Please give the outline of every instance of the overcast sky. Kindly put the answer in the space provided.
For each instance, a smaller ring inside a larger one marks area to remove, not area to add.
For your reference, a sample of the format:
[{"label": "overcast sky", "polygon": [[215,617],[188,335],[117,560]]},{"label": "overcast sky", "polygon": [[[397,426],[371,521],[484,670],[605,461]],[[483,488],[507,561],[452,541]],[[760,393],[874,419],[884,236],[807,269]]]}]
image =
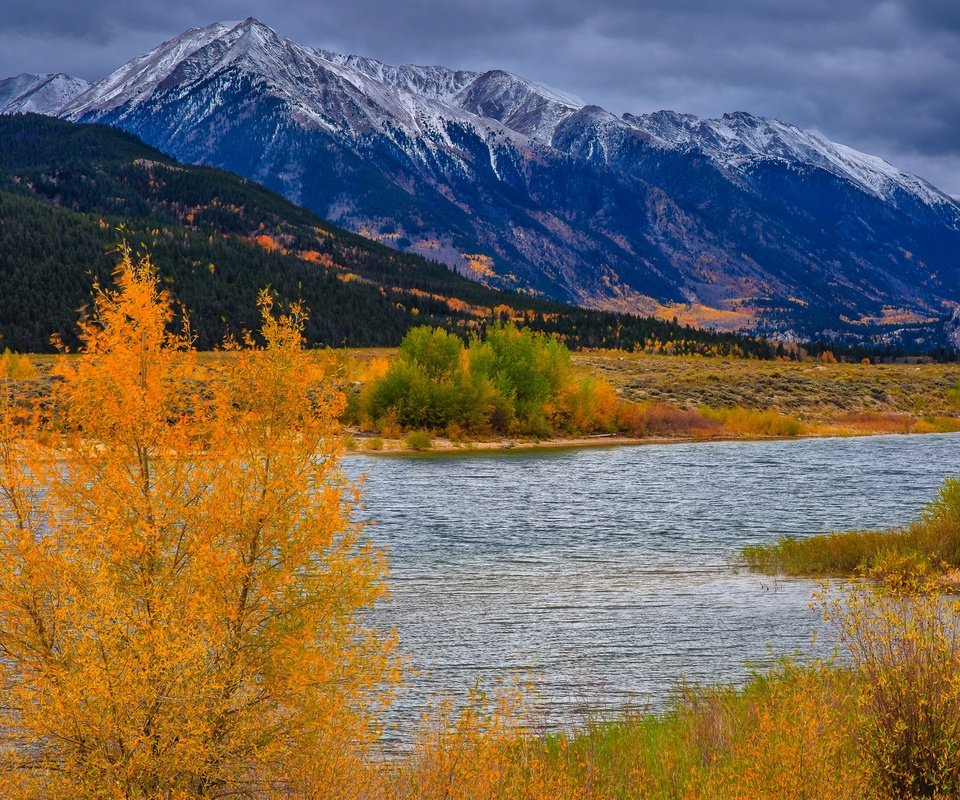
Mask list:
[{"label": "overcast sky", "polygon": [[301,44],[367,55],[392,63],[434,63],[470,69],[502,68],[573,94],[615,112],[639,113],[667,108],[709,117],[740,109],[818,130],[832,139],[880,156],[924,177],[955,196],[960,196],[960,0],[740,0],[339,0],[231,1],[227,0],[0,0],[0,77],[25,72],[65,72],[93,80],[187,28],[253,16]]}]

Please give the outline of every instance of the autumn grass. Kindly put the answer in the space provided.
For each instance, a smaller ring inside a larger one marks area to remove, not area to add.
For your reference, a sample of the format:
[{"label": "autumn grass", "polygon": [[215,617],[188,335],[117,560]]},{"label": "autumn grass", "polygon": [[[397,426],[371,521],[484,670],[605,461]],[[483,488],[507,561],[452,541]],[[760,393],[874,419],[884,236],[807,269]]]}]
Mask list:
[{"label": "autumn grass", "polygon": [[892,432],[924,432],[929,424],[939,429],[960,425],[960,364],[862,364],[764,361],[747,359],[664,356],[608,351],[575,352],[573,365],[610,381],[622,398],[639,403],[660,402],[682,409],[716,408],[771,409],[799,420],[814,435]]},{"label": "autumn grass", "polygon": [[869,574],[880,575],[907,570],[913,573],[947,572],[960,568],[960,479],[948,479],[935,499],[925,507],[918,518],[902,528],[883,531],[872,530],[835,532],[803,538],[783,537],[776,544],[751,546],[742,549],[742,556],[748,567],[765,572],[777,572],[789,575],[840,575]]},{"label": "autumn grass", "polygon": [[623,798],[726,800],[733,798],[843,798],[868,800],[867,765],[857,752],[854,680],[852,673],[818,664],[802,667],[786,663],[769,674],[757,676],[744,687],[685,688],[662,713],[627,711],[614,720],[593,722],[572,733],[537,734],[525,726],[524,721],[500,701],[496,708],[470,707],[462,716],[432,723],[408,760],[398,764],[390,777],[388,796],[396,800],[417,799],[494,800],[504,797],[531,800],[619,800]]},{"label": "autumn grass", "polygon": [[590,726],[585,732],[554,748],[555,758],[562,759],[595,798],[637,797],[654,798],[808,797],[832,798],[861,796],[847,793],[852,780],[862,784],[863,770],[857,758],[851,723],[854,717],[848,673],[818,665],[803,667],[786,664],[771,674],[756,677],[743,688],[721,687],[684,690],[664,714],[626,715],[616,722]]},{"label": "autumn grass", "polygon": [[798,419],[770,408],[760,410],[740,407],[724,408],[703,407],[698,411],[705,419],[718,423],[725,435],[749,437],[753,436],[766,437],[795,437],[804,432],[804,427]]}]

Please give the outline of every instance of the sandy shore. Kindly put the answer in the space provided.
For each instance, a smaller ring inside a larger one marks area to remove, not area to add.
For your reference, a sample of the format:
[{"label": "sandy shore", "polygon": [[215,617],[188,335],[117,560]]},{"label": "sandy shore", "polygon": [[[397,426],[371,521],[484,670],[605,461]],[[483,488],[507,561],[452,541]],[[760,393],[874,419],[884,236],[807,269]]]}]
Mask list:
[{"label": "sandy shore", "polygon": [[[600,447],[633,446],[652,444],[674,443],[698,441],[692,438],[654,437],[638,438],[617,435],[596,435],[571,438],[529,439],[507,437],[484,440],[456,441],[443,437],[432,438],[430,448],[416,449],[410,448],[404,439],[383,438],[370,434],[351,432],[347,435],[353,439],[352,446],[347,447],[346,452],[351,454],[384,455],[486,452],[495,451],[519,451]],[[382,442],[382,446],[371,445],[372,442]]]},{"label": "sandy shore", "polygon": [[646,437],[639,438],[613,434],[606,434],[567,438],[562,437],[546,439],[502,438],[474,441],[454,441],[444,437],[432,438],[429,448],[412,449],[403,438],[383,438],[367,432],[348,431],[346,453],[376,456],[486,453],[495,452],[551,450],[716,442],[779,441],[884,435],[922,435],[907,433],[892,434],[888,431],[843,430],[786,437],[782,436]]}]

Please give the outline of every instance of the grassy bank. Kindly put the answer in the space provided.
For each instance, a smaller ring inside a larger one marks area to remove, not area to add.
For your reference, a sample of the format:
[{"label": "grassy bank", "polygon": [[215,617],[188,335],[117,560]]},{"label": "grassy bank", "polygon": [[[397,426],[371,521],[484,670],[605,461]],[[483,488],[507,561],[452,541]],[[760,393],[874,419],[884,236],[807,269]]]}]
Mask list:
[{"label": "grassy bank", "polygon": [[[397,414],[381,414],[378,420],[366,419],[355,401],[347,418],[353,450],[373,452],[490,449],[545,445],[586,446],[605,438],[607,445],[616,442],[722,439],[742,439],[960,431],[960,364],[849,364],[821,362],[776,362],[745,359],[653,355],[615,351],[572,352],[567,385],[526,430],[521,425],[499,430],[456,418],[400,420]],[[335,374],[346,396],[359,400],[373,383],[383,378],[400,357],[397,348],[321,349],[312,352],[328,374]],[[53,356],[7,356],[0,369],[14,380],[18,394],[33,398],[47,394]],[[211,372],[221,368],[224,353],[200,353],[200,360]]]},{"label": "grassy bank", "polygon": [[869,768],[858,756],[854,728],[853,677],[849,673],[817,666],[807,668],[785,667],[770,676],[759,677],[742,689],[724,687],[683,692],[665,713],[624,713],[618,720],[589,724],[575,734],[540,736],[529,733],[506,706],[470,709],[459,719],[436,726],[421,739],[416,752],[391,775],[391,798],[490,800],[497,798],[611,800],[630,798],[695,798],[702,800],[737,798],[866,798],[875,796],[862,789]]},{"label": "grassy bank", "polygon": [[906,574],[916,576],[952,573],[960,568],[960,479],[949,479],[932,502],[925,507],[918,518],[902,528],[880,531],[875,530],[836,532],[801,539],[784,537],[775,544],[752,546],[743,549],[742,556],[747,565],[756,570],[794,575],[849,575],[860,574],[881,577],[892,574]]}]

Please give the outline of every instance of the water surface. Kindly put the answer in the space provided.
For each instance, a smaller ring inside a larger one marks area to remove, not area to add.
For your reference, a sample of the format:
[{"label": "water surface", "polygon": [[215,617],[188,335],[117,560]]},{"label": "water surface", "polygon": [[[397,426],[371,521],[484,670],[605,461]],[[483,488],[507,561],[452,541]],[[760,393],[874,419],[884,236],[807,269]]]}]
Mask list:
[{"label": "water surface", "polygon": [[402,645],[420,672],[401,693],[395,713],[397,720],[413,720],[429,695],[439,692],[464,693],[478,678],[487,683],[506,675],[534,677],[547,725],[579,723],[586,709],[609,711],[625,705],[661,704],[682,676],[694,682],[742,681],[750,665],[767,665],[783,654],[815,651],[810,639],[818,616],[808,608],[813,581],[771,578],[736,570],[730,562],[743,545],[774,541],[783,534],[802,536],[839,529],[885,527],[908,522],[948,476],[960,473],[960,434],[786,441],[705,443],[517,453],[470,453],[462,456],[347,458],[348,473],[366,473],[364,517],[376,520],[373,536],[390,551],[393,602],[377,610],[378,624],[398,628]]}]

